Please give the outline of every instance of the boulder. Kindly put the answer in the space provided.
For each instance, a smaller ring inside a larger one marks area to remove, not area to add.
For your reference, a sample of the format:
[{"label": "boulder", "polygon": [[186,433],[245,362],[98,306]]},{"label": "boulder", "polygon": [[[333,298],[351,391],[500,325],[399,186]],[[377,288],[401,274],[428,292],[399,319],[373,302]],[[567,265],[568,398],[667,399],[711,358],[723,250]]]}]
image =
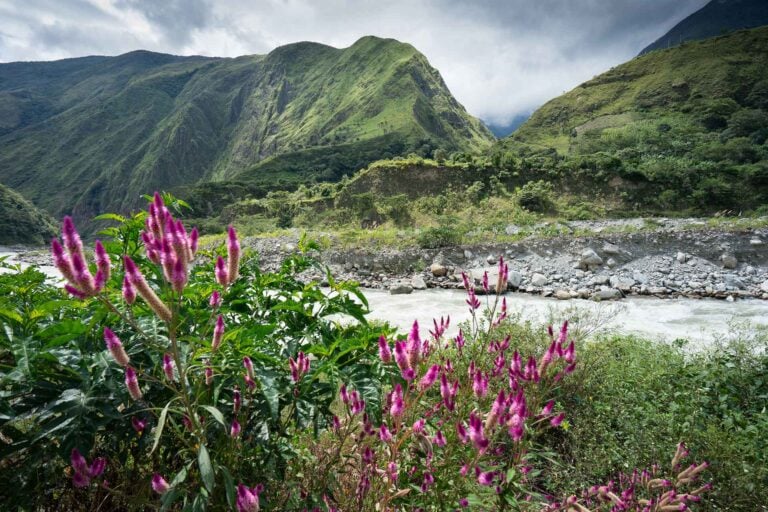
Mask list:
[{"label": "boulder", "polygon": [[602,252],[609,255],[617,255],[621,253],[621,250],[617,245],[607,242],[603,245]]},{"label": "boulder", "polygon": [[540,273],[534,273],[531,277],[530,281],[532,286],[538,287],[542,287],[546,285],[549,281],[547,277]]},{"label": "boulder", "polygon": [[601,257],[591,248],[587,248],[582,251],[579,262],[580,268],[584,269],[593,268],[602,265],[603,261]]},{"label": "boulder", "polygon": [[766,293],[768,293],[768,280],[765,280],[760,286],[760,290]]},{"label": "boulder", "polygon": [[436,262],[431,265],[429,269],[433,276],[438,277],[442,277],[446,276],[448,271],[447,267],[439,263]]},{"label": "boulder", "polygon": [[720,260],[724,268],[731,269],[735,269],[737,266],[737,260],[735,256],[729,253],[723,253],[720,258]]},{"label": "boulder", "polygon": [[554,292],[555,299],[556,298],[559,300],[569,300],[571,297],[571,293],[567,290],[563,289],[559,289]]},{"label": "boulder", "polygon": [[521,230],[521,228],[513,224],[511,224],[506,226],[505,231],[506,234],[511,236],[514,235],[519,234]]},{"label": "boulder", "polygon": [[678,252],[676,256],[676,258],[677,262],[681,264],[686,262],[690,259],[689,255],[683,252]]},{"label": "boulder", "polygon": [[732,274],[724,274],[724,280],[726,287],[733,289],[744,289],[745,285],[743,281],[737,276]]},{"label": "boulder", "polygon": [[404,283],[396,283],[390,286],[389,291],[391,295],[410,294],[413,292],[413,288],[410,284]]},{"label": "boulder", "polygon": [[410,282],[411,287],[415,290],[423,290],[427,289],[427,285],[423,277],[421,276],[414,276],[411,280],[411,284]]},{"label": "boulder", "polygon": [[494,265],[498,262],[498,258],[496,256],[492,255],[488,255],[486,259],[486,262],[490,265]]},{"label": "boulder", "polygon": [[522,282],[523,278],[522,274],[516,270],[510,269],[508,273],[508,282],[509,286],[515,289],[519,288]]},{"label": "boulder", "polygon": [[622,294],[620,290],[613,288],[604,288],[599,290],[592,294],[591,298],[594,300],[617,300],[622,298]]}]

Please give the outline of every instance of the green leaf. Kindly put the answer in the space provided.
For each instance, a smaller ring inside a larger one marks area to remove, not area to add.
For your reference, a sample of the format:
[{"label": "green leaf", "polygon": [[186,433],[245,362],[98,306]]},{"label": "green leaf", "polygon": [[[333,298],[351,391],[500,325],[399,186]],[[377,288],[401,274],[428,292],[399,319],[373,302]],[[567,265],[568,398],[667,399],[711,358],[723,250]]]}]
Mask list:
[{"label": "green leaf", "polygon": [[212,492],[215,484],[215,477],[208,452],[206,446],[201,444],[198,456],[198,463],[202,480],[206,488],[210,492]]},{"label": "green leaf", "polygon": [[271,369],[261,366],[254,366],[254,373],[261,385],[261,390],[269,406],[271,415],[274,420],[278,419],[279,411],[279,401],[280,393],[278,380],[279,374]]},{"label": "green leaf", "polygon": [[219,466],[224,478],[225,489],[227,501],[231,509],[234,509],[236,505],[236,491],[233,478],[231,474],[227,468],[223,466]]},{"label": "green leaf", "polygon": [[163,431],[167,416],[167,415],[171,402],[168,402],[162,410],[158,420],[158,423],[155,429],[154,440],[153,445],[150,451],[150,455],[154,452],[158,445]]},{"label": "green leaf", "polygon": [[223,414],[215,407],[208,405],[202,405],[201,407],[209,412],[217,422],[219,422],[222,426],[226,427],[226,423]]}]

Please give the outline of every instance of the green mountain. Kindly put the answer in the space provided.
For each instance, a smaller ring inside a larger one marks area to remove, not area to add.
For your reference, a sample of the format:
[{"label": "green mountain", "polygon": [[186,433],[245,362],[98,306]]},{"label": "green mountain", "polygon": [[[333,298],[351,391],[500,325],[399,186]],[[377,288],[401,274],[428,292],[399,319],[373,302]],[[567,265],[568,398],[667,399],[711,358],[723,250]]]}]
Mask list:
[{"label": "green mountain", "polygon": [[646,54],[608,71],[545,104],[510,137],[499,142],[492,151],[496,165],[526,175],[529,179],[562,180],[570,186],[603,193],[621,202],[625,206],[669,211],[690,209],[713,212],[722,209],[741,210],[765,207],[768,200],[768,27],[760,27]]},{"label": "green mountain", "polygon": [[0,183],[0,245],[25,244],[40,244],[45,243],[58,232],[54,220],[46,213],[36,207],[17,193]]},{"label": "green mountain", "polygon": [[[0,64],[0,180],[55,215],[73,213],[82,220],[104,211],[125,211],[137,205],[143,193],[209,181],[239,180],[268,186],[278,179],[288,181],[316,179],[334,179],[375,159],[413,152],[430,152],[437,148],[470,152],[490,146],[494,137],[453,98],[436,69],[412,46],[389,39],[364,37],[346,50],[313,43],[297,43],[278,48],[269,54],[234,58],[181,57],[138,51],[115,57],[89,57],[52,62]],[[302,163],[306,155],[312,156],[312,168]]]},{"label": "green mountain", "polygon": [[682,20],[663,36],[644,49],[641,55],[657,49],[664,49],[679,45],[687,41],[704,39],[721,35],[731,31],[758,27],[768,24],[768,3],[764,0],[712,0],[699,10]]}]

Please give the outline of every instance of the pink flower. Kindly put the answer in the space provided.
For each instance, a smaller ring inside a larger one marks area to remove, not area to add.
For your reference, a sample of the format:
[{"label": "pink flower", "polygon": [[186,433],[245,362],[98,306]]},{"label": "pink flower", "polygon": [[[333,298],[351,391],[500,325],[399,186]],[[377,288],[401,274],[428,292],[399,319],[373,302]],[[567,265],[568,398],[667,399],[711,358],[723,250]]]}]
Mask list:
[{"label": "pink flower", "polygon": [[89,470],[86,458],[82,455],[77,448],[72,448],[70,460],[73,468],[76,473],[81,473],[88,476]]},{"label": "pink flower", "polygon": [[387,466],[387,470],[390,478],[392,481],[396,481],[398,477],[398,467],[396,463],[394,462],[389,462]]},{"label": "pink flower", "polygon": [[444,447],[446,444],[446,440],[441,430],[438,430],[435,435],[433,441],[438,447]]},{"label": "pink flower", "polygon": [[154,473],[153,478],[152,476],[151,484],[153,491],[161,495],[165,494],[170,488],[170,486],[166,480],[158,473]]},{"label": "pink flower", "polygon": [[225,327],[222,315],[218,315],[214,329],[213,334],[212,345],[211,347],[212,351],[216,351],[219,347],[222,341]]},{"label": "pink flower", "polygon": [[237,488],[237,493],[236,504],[237,512],[257,512],[260,510],[259,499],[259,495],[263,490],[263,486],[260,484],[252,488],[249,488],[243,484],[239,484]]},{"label": "pink flower", "polygon": [[239,270],[240,252],[240,246],[235,229],[231,226],[228,226],[228,233],[227,248],[228,258],[227,274],[228,276],[228,284],[230,284],[237,279]]},{"label": "pink flower", "polygon": [[105,327],[104,330],[104,337],[106,344],[108,350],[116,362],[121,366],[128,366],[130,359],[125,350],[120,340],[109,328]]},{"label": "pink flower", "polygon": [[480,472],[477,477],[477,480],[479,484],[484,486],[488,486],[492,485],[494,480],[495,473],[490,471],[488,472]]},{"label": "pink flower", "polygon": [[419,326],[417,321],[414,322],[407,338],[406,348],[406,352],[408,359],[409,367],[413,367],[418,364],[421,358],[421,350],[422,342],[419,333]]},{"label": "pink flower", "polygon": [[238,388],[235,388],[233,392],[233,408],[234,414],[236,414],[240,411],[241,405],[241,394]]},{"label": "pink flower", "polygon": [[226,287],[229,282],[229,277],[224,259],[220,256],[218,256],[216,261],[215,268],[215,278],[218,283],[222,286]]},{"label": "pink flower", "polygon": [[110,259],[101,241],[97,240],[94,246],[94,252],[97,269],[97,283],[96,288],[100,290],[103,289],[104,284],[109,280],[110,274]]},{"label": "pink flower", "polygon": [[174,362],[170,354],[166,353],[163,357],[163,364],[162,362],[163,369],[166,379],[170,382],[175,381],[174,368]]},{"label": "pink flower", "polygon": [[379,357],[383,363],[389,363],[391,360],[391,353],[388,342],[384,336],[380,336],[378,341],[379,349]]},{"label": "pink flower", "polygon": [[406,347],[406,343],[402,341],[395,342],[395,360],[401,371],[401,374],[404,379],[410,381],[415,377],[415,373],[410,364],[408,353]]},{"label": "pink flower", "polygon": [[473,443],[475,447],[480,453],[484,453],[489,445],[489,441],[485,437],[483,424],[478,416],[476,416],[474,412],[471,412],[469,420],[469,431],[468,429],[469,438]]},{"label": "pink flower", "polygon": [[183,263],[182,259],[177,259],[174,263],[172,271],[170,280],[173,290],[178,293],[181,293],[187,283],[188,278],[187,274],[187,270]]},{"label": "pink flower", "polygon": [[460,328],[458,335],[454,339],[456,346],[459,351],[461,351],[465,344],[465,339],[463,336],[463,332]]},{"label": "pink flower", "polygon": [[386,424],[383,424],[380,426],[379,433],[380,440],[387,443],[391,441],[392,440],[392,436]]},{"label": "pink flower", "polygon": [[205,383],[209,386],[213,384],[214,375],[212,367],[210,366],[210,362],[207,358],[204,361],[205,368],[204,372],[205,378]]},{"label": "pink flower", "polygon": [[554,400],[549,400],[542,409],[540,413],[540,416],[546,416],[550,414],[552,412],[555,402]]},{"label": "pink flower", "polygon": [[550,425],[553,427],[557,427],[560,426],[565,417],[565,413],[560,413],[552,418],[550,421]]},{"label": "pink flower", "polygon": [[390,409],[390,415],[394,417],[398,417],[402,415],[404,407],[403,394],[402,386],[398,383],[393,390],[390,395],[391,406]]},{"label": "pink flower", "polygon": [[147,283],[136,265],[128,255],[124,256],[124,264],[127,278],[138,293],[161,320],[167,322],[171,322],[172,318],[172,314],[170,310],[159,298]]},{"label": "pink flower", "polygon": [[479,370],[475,372],[473,380],[473,391],[477,397],[482,398],[487,394],[488,382],[488,378],[486,377]]},{"label": "pink flower", "polygon": [[291,356],[289,359],[289,363],[291,374],[292,379],[295,384],[300,380],[302,376],[308,372],[310,364],[309,358],[305,356],[303,352],[300,351],[297,356],[297,358],[295,361]]},{"label": "pink flower", "polygon": [[489,279],[488,272],[484,271],[482,278],[482,287],[485,293],[488,294],[490,289],[489,286]]},{"label": "pink flower", "polygon": [[244,356],[243,359],[243,364],[246,370],[246,373],[248,377],[252,380],[254,378],[254,374],[253,365],[251,360],[248,356]]},{"label": "pink flower", "polygon": [[214,290],[211,294],[209,301],[210,308],[217,309],[221,306],[222,302],[222,299],[220,293],[216,290]]},{"label": "pink flower", "polygon": [[194,227],[189,235],[189,246],[191,253],[193,259],[198,249],[199,233],[197,227]]},{"label": "pink flower", "polygon": [[440,369],[440,365],[432,365],[428,370],[420,381],[419,386],[420,390],[425,390],[432,386],[436,380]]},{"label": "pink flower", "polygon": [[466,444],[469,440],[469,437],[466,429],[462,423],[458,423],[456,424],[457,432],[458,436],[461,441]]},{"label": "pink flower", "polygon": [[125,384],[130,394],[133,399],[139,401],[142,397],[142,393],[139,386],[137,376],[135,371],[131,366],[126,366],[125,371]]},{"label": "pink flower", "polygon": [[134,430],[139,434],[143,432],[146,427],[147,422],[135,416],[134,415],[131,419],[131,423]]},{"label": "pink flower", "polygon": [[235,417],[232,422],[230,430],[230,437],[235,438],[237,438],[240,434],[241,430],[241,426],[236,418]]},{"label": "pink flower", "polygon": [[122,285],[122,295],[124,300],[126,304],[131,305],[135,302],[136,298],[136,292],[133,286],[130,281],[126,275],[123,280]]},{"label": "pink flower", "polygon": [[427,422],[423,419],[420,419],[415,422],[414,423],[412,427],[413,431],[417,433],[423,433],[425,424]]}]

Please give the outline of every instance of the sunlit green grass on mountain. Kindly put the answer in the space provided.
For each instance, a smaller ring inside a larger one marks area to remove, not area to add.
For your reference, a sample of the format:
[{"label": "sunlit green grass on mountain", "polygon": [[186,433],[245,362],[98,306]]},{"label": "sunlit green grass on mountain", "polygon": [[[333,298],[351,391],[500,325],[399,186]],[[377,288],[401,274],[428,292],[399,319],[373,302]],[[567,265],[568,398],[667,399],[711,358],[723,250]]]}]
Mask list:
[{"label": "sunlit green grass on mountain", "polygon": [[[235,179],[269,184],[283,176],[286,182],[316,179],[338,179],[341,167],[356,170],[373,160],[413,151],[430,152],[438,147],[450,150],[480,150],[489,146],[494,137],[452,97],[439,74],[412,45],[367,36],[344,50],[313,43],[298,43],[276,49],[269,54],[226,59],[179,57],[137,51],[117,57],[90,57],[45,63],[0,64],[0,180],[56,215],[71,212],[82,219],[109,210],[124,211],[136,205],[142,193],[205,181]],[[303,154],[315,158],[312,166],[296,163]],[[298,165],[302,178],[293,175]]]}]

